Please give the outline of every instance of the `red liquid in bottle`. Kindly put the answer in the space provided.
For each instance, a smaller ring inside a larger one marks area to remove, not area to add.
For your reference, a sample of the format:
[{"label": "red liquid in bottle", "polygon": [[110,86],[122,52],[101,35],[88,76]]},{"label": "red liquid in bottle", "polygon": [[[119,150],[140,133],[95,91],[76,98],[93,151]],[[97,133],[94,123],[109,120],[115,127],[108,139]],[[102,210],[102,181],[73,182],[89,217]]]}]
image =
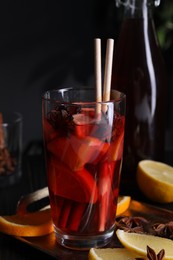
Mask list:
[{"label": "red liquid in bottle", "polygon": [[152,18],[145,17],[138,18],[128,18],[124,20],[115,53],[112,77],[112,88],[119,90],[125,93],[127,97],[125,139],[122,178],[122,184],[124,180],[127,181],[135,181],[136,168],[139,161],[143,159],[151,159],[163,161],[164,157],[164,145],[165,123],[166,112],[165,108],[166,80],[164,62],[158,46],[154,26]]}]

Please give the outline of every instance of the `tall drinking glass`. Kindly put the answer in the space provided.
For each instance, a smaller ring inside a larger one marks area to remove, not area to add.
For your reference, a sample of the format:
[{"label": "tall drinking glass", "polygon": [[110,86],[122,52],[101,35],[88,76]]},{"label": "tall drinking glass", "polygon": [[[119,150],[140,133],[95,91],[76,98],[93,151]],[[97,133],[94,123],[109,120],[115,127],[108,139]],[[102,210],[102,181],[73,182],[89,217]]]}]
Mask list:
[{"label": "tall drinking glass", "polygon": [[90,88],[81,89],[71,88],[46,91],[42,97],[42,112],[43,132],[46,164],[47,176],[52,216],[57,241],[62,245],[66,247],[81,250],[93,247],[100,247],[110,243],[114,230],[117,202],[119,191],[119,185],[123,151],[125,116],[125,110],[126,98],[124,94],[114,90],[111,93],[111,98],[109,102],[95,102],[95,90]]},{"label": "tall drinking glass", "polygon": [[22,157],[22,135],[23,119],[21,114],[17,112],[11,111],[1,111],[0,114],[0,187],[4,187],[5,188],[16,183],[20,180],[22,173],[21,165]]}]

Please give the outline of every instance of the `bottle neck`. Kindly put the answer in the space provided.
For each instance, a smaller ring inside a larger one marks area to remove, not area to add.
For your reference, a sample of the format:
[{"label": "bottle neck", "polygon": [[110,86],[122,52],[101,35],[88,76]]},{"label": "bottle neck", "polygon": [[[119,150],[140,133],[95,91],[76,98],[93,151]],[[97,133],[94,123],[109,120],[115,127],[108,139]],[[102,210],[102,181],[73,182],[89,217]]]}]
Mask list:
[{"label": "bottle neck", "polygon": [[124,0],[116,0],[116,5],[117,7],[124,6],[124,17],[127,18],[152,18],[152,11],[154,7],[159,5],[160,4],[160,0]]}]

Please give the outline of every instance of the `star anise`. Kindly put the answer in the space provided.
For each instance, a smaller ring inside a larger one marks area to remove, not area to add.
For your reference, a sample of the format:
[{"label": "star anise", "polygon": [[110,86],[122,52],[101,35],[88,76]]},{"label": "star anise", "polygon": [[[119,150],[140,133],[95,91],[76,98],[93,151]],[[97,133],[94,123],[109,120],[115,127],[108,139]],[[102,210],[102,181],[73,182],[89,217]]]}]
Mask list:
[{"label": "star anise", "polygon": [[155,235],[162,237],[169,238],[169,239],[173,239],[173,221],[171,221],[169,222],[164,224],[162,223],[157,223],[152,226],[155,232]]},{"label": "star anise", "polygon": [[53,109],[52,109],[48,115],[48,120],[51,125],[56,129],[58,129],[63,133],[60,133],[66,135],[70,129],[71,132],[72,131],[74,131],[74,127],[73,116],[71,115],[78,113],[80,110],[80,106],[76,105],[69,106],[67,105],[58,105]]},{"label": "star anise", "polygon": [[148,222],[149,221],[142,217],[131,217],[127,216],[125,217],[121,217],[116,219],[116,228],[119,228],[124,230],[128,232],[143,233],[145,232],[145,227],[147,226]]},{"label": "star anise", "polygon": [[163,259],[165,254],[165,250],[164,249],[160,250],[160,252],[156,255],[155,251],[147,245],[147,256],[149,260],[162,260]]}]

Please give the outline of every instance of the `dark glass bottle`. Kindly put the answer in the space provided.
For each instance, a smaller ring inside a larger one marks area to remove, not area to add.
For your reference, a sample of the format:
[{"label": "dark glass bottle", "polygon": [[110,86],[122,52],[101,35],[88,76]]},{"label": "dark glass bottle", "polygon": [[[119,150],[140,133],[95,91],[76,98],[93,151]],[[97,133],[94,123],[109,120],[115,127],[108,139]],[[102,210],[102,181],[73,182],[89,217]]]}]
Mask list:
[{"label": "dark glass bottle", "polygon": [[126,93],[127,98],[126,123],[126,127],[124,149],[124,155],[122,173],[122,184],[125,179],[129,183],[130,180],[134,182],[138,162],[143,159],[164,160],[164,140],[165,132],[166,104],[166,95],[167,83],[165,70],[165,66],[159,46],[153,21],[152,10],[154,6],[159,1],[149,0],[125,0],[127,1],[117,0],[118,5],[124,4],[124,17],[117,45],[115,48],[115,54],[112,75],[112,88]]}]

